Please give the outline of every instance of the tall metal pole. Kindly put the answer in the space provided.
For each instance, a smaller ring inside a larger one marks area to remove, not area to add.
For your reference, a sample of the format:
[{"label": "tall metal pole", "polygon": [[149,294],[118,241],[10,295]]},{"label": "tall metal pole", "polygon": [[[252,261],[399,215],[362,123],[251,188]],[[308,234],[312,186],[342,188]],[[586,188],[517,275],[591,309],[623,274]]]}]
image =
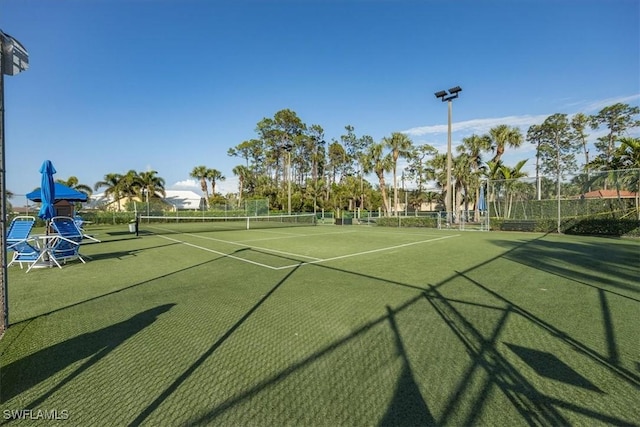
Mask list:
[{"label": "tall metal pole", "polygon": [[290,150],[288,150],[287,163],[287,171],[288,193],[288,214],[291,215],[291,157]]},{"label": "tall metal pole", "polygon": [[0,302],[3,311],[0,320],[0,336],[8,328],[9,324],[8,291],[7,265],[6,222],[7,218],[6,211],[6,184],[5,155],[5,139],[4,116],[4,71],[2,66],[4,58],[3,59],[4,51],[3,36],[0,31],[0,200],[0,248],[1,252],[0,259],[1,264],[0,273],[0,279],[2,284],[0,292]]},{"label": "tall metal pole", "polygon": [[454,192],[452,189],[452,177],[451,179],[452,166],[452,100],[458,97],[462,90],[459,85],[448,90],[442,90],[435,93],[435,96],[443,101],[448,101],[448,121],[447,146],[446,187],[446,191],[445,208],[447,212],[447,223],[450,224],[454,221],[452,215],[454,207]]},{"label": "tall metal pole", "polygon": [[7,260],[6,223],[8,219],[6,201],[7,199],[6,192],[5,133],[4,118],[4,74],[11,75],[15,75],[27,69],[28,67],[28,53],[24,47],[14,38],[0,31],[0,249],[1,253],[0,258],[0,307],[2,307],[2,313],[0,313],[0,336],[9,327],[8,287]]},{"label": "tall metal pole", "polygon": [[448,129],[447,152],[447,190],[446,201],[445,205],[447,210],[447,220],[448,224],[453,224],[453,218],[452,214],[453,208],[453,196],[451,175],[452,163],[452,101],[450,98],[448,101]]},{"label": "tall metal pole", "polygon": [[557,230],[558,234],[561,234],[561,178],[560,163],[561,159],[560,156],[559,137],[560,136],[556,135],[555,146],[556,151],[557,171],[556,177],[557,181]]}]

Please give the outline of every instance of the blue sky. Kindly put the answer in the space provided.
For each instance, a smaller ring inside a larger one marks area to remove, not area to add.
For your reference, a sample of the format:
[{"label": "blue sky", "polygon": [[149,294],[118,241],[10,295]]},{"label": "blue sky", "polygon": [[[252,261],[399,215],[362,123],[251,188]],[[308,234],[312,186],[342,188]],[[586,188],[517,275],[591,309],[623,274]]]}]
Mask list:
[{"label": "blue sky", "polygon": [[[453,105],[454,146],[464,137],[502,123],[520,126],[523,131],[554,113],[593,113],[618,101],[637,106],[640,100],[640,3],[636,0],[396,0],[0,0],[0,29],[18,39],[30,53],[30,69],[16,76],[5,76],[5,137],[7,189],[21,195],[39,186],[39,168],[44,158],[52,161],[58,172],[56,178],[78,177],[81,183],[92,186],[110,172],[157,170],[169,189],[200,189],[188,176],[194,166],[203,165],[221,170],[228,180],[216,186],[224,192],[238,191],[231,169],[242,161],[228,156],[227,149],[256,136],[256,123],[284,108],[294,110],[305,123],[323,126],[327,142],[340,137],[346,125],[353,125],[357,135],[369,134],[377,141],[395,131],[406,131],[416,144],[429,143],[446,152],[447,107],[432,95],[437,91],[459,85],[464,89]],[[533,167],[533,146],[529,144],[504,156],[508,165],[527,157]]]}]

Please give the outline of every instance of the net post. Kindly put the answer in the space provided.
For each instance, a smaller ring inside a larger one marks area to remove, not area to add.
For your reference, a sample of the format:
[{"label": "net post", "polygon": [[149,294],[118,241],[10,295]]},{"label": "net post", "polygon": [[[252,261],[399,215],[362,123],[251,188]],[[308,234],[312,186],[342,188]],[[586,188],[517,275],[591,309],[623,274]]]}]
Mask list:
[{"label": "net post", "polygon": [[248,216],[247,215],[246,222],[246,230],[249,230],[250,228],[250,220]]}]

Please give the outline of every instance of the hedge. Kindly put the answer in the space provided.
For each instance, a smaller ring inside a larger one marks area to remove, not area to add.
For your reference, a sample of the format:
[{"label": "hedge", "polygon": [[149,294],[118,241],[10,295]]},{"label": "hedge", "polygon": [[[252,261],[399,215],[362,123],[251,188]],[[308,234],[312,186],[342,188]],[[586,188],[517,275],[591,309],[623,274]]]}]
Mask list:
[{"label": "hedge", "polygon": [[[563,233],[577,235],[592,235],[609,236],[640,237],[640,220],[634,219],[590,218],[567,218],[562,220],[560,229]],[[394,227],[424,227],[437,228],[437,219],[432,217],[382,217],[376,219],[375,224],[379,226]],[[553,219],[538,219],[531,220],[534,224],[532,232],[550,233],[557,232],[557,220]],[[491,230],[501,230],[504,223],[509,220],[492,218],[490,221]]]}]

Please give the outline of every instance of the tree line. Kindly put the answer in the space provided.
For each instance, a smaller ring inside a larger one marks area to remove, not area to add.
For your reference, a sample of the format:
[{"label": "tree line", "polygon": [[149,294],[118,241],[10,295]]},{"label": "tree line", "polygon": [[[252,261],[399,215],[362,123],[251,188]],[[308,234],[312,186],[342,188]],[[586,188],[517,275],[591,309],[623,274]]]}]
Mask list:
[{"label": "tree line", "polygon": [[[284,109],[258,122],[255,129],[256,136],[228,149],[227,154],[242,161],[231,170],[239,182],[237,193],[223,195],[216,191],[216,184],[227,179],[219,170],[202,165],[194,167],[189,176],[198,180],[207,204],[224,203],[241,205],[244,200],[268,198],[271,209],[298,212],[343,209],[383,210],[387,215],[394,214],[404,201],[399,199],[401,193],[412,208],[417,209],[427,204],[439,210],[446,209],[447,191],[453,191],[454,206],[477,209],[481,180],[510,180],[527,176],[523,168],[528,159],[521,160],[512,165],[504,164],[503,157],[506,151],[520,146],[526,141],[536,146],[535,168],[536,180],[540,184],[542,176],[554,176],[557,183],[581,170],[588,175],[596,171],[640,168],[640,139],[629,136],[629,130],[640,126],[639,107],[618,103],[604,108],[594,115],[576,114],[570,118],[567,114],[552,114],[540,124],[530,126],[525,136],[519,128],[503,124],[497,125],[484,134],[465,137],[456,147],[452,162],[452,188],[447,190],[447,155],[426,144],[417,145],[404,133],[394,132],[378,141],[368,135],[357,135],[354,126],[346,125],[344,134],[327,142],[323,128],[319,124],[306,125],[293,110]],[[124,174],[110,173],[92,187],[94,191],[104,188],[104,193],[119,202],[123,198],[159,199],[165,196],[165,180],[155,171],[138,172],[131,170]],[[76,177],[59,181],[91,196],[91,187],[79,183]],[[602,130],[604,134],[596,139],[594,154],[589,149],[589,130]],[[538,184],[537,198],[545,197],[543,188]],[[391,183],[385,180],[390,173]],[[426,191],[429,186],[437,190]],[[375,177],[371,183],[367,177]]]}]

